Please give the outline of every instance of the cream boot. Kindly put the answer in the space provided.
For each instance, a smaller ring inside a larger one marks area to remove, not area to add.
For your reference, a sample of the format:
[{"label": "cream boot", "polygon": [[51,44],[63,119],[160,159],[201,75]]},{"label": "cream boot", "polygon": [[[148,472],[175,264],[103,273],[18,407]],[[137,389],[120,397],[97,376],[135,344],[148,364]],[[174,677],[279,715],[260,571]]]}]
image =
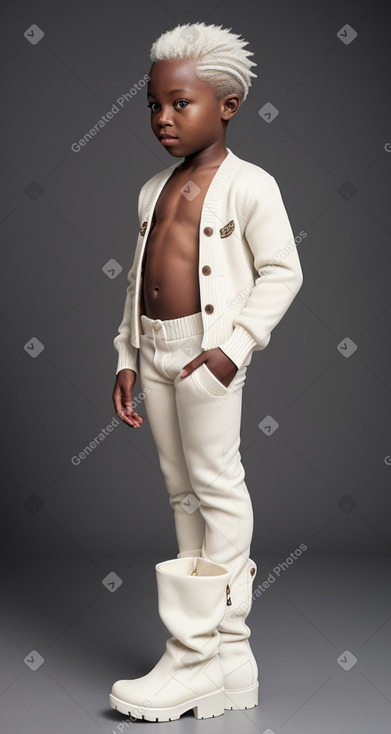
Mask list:
[{"label": "cream boot", "polygon": [[189,556],[158,563],[155,567],[158,592],[158,607],[160,616],[172,636],[167,640],[165,652],[152,671],[138,679],[116,681],[109,696],[111,706],[124,714],[150,721],[163,721],[176,720],[185,712],[192,708],[196,720],[224,714],[224,674],[218,654],[220,636],[216,628],[226,612],[231,571],[230,566],[215,563],[205,558]]},{"label": "cream boot", "polygon": [[[258,666],[248,640],[252,632],[244,622],[251,611],[253,582],[257,572],[257,564],[249,558],[248,564],[241,568],[234,579],[230,589],[228,603],[224,616],[217,628],[220,633],[219,654],[224,674],[225,700],[224,709],[246,709],[255,707],[258,703],[259,684],[258,679]],[[201,556],[202,548],[178,553],[177,558],[181,558],[193,555]],[[240,558],[236,560],[240,563]]]},{"label": "cream boot", "polygon": [[258,667],[248,639],[252,633],[245,621],[251,610],[252,600],[252,586],[257,570],[255,562],[250,559],[245,566],[232,582],[230,589],[231,605],[227,607],[224,617],[217,628],[220,633],[219,653],[224,673],[225,697],[225,709],[248,709],[254,707],[258,704],[258,693],[259,689],[258,674]]}]

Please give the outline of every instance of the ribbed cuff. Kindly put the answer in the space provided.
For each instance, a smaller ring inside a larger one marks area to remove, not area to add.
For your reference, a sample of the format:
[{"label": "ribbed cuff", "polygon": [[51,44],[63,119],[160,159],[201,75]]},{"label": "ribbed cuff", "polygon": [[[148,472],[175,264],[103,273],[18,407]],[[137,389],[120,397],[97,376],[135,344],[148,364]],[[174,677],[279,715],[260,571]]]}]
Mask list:
[{"label": "ribbed cuff", "polygon": [[219,347],[236,365],[240,369],[243,363],[244,363],[250,352],[257,344],[257,342],[246,329],[239,324],[237,324],[229,338],[221,345]]},{"label": "ribbed cuff", "polygon": [[116,376],[121,369],[131,369],[138,373],[138,348],[133,347],[130,349],[124,344],[118,344],[116,348],[118,352],[118,359],[116,371]]}]

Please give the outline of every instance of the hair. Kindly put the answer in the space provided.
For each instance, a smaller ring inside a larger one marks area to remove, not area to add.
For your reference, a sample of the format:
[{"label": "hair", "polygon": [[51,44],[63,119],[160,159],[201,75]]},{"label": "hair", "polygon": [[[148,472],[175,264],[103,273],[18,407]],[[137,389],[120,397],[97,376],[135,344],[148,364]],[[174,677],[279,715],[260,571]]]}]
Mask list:
[{"label": "hair", "polygon": [[250,77],[258,77],[252,72],[250,67],[258,65],[248,58],[254,53],[242,48],[249,43],[236,34],[230,33],[231,28],[223,30],[222,26],[208,25],[202,22],[198,23],[180,25],[160,35],[150,48],[150,58],[153,63],[163,60],[174,59],[196,59],[196,73],[199,78],[210,83],[215,90],[217,100],[231,93],[235,93],[239,95],[241,103],[245,101],[251,82]]}]

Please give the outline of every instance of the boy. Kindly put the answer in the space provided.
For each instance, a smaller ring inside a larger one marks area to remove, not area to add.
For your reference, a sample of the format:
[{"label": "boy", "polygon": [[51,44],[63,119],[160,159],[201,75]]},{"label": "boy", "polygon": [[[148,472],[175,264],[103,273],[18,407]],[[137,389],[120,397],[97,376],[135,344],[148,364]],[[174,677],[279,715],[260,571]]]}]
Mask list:
[{"label": "boy", "polygon": [[[218,625],[218,647],[208,658],[198,653],[173,660],[179,649],[189,651],[191,644],[171,638],[177,645],[169,660],[167,651],[152,671],[141,679],[116,681],[110,697],[111,706],[140,718],[170,720],[192,707],[198,718],[196,704],[203,700],[205,717],[222,713],[206,698],[224,690],[224,709],[248,709],[258,704],[258,668],[248,640],[251,633],[245,622],[251,608],[252,583],[258,567],[250,557],[254,515],[239,451],[242,390],[253,352],[267,347],[272,331],[287,310],[301,286],[303,277],[291,227],[275,178],[257,165],[240,159],[224,146],[228,123],[245,100],[254,75],[245,42],[225,28],[197,23],[179,26],[161,35],[152,46],[147,99],[153,132],[170,154],[182,159],[147,181],[140,191],[138,207],[140,230],[127,291],[123,319],[113,343],[119,354],[113,398],[116,412],[127,425],[140,429],[144,420],[132,407],[134,384],[138,373],[146,409],[174,514],[179,551],[176,559],[205,559],[232,569],[224,615]],[[216,623],[210,620],[210,634],[203,646],[203,653],[216,637]],[[183,626],[189,631],[193,623],[190,617]]]}]

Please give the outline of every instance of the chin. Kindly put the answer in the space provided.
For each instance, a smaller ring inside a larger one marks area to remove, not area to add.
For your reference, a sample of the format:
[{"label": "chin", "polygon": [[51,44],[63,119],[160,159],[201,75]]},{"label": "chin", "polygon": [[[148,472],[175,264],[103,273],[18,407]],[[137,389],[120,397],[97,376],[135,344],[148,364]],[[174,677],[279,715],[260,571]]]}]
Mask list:
[{"label": "chin", "polygon": [[161,146],[173,157],[177,157],[179,158],[184,157],[184,153],[180,153],[174,150],[169,146],[165,148],[165,146]]}]

